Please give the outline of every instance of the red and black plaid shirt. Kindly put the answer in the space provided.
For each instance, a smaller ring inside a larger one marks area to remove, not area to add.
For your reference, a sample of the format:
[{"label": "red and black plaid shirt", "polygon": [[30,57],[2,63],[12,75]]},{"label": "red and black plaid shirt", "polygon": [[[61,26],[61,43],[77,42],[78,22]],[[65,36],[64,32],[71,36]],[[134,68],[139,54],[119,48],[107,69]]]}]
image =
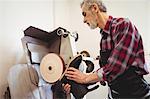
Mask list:
[{"label": "red and black plaid shirt", "polygon": [[[138,68],[138,70],[136,71],[139,75],[143,75],[148,74],[148,73],[144,66],[145,62],[143,47],[142,41],[141,37],[136,28],[128,19],[124,18],[114,18],[111,16],[109,16],[109,18],[106,24],[104,29],[101,32],[102,38],[100,44],[100,49],[103,50],[112,50],[112,51],[108,59],[108,64],[102,67],[104,72],[103,75],[103,80],[110,82],[116,78],[120,75],[131,66],[134,66]],[[107,35],[107,36],[104,40],[103,38],[105,32]],[[97,71],[98,72],[100,69]]]}]

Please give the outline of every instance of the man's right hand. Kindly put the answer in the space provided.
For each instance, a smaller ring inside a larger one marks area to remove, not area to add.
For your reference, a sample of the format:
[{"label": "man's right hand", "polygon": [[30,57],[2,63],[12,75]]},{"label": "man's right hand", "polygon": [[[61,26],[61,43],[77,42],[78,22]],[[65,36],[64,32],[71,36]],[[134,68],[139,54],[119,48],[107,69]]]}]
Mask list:
[{"label": "man's right hand", "polygon": [[65,94],[70,94],[71,86],[71,84],[70,86],[67,82],[67,84],[62,84],[63,87],[65,92],[67,93]]}]

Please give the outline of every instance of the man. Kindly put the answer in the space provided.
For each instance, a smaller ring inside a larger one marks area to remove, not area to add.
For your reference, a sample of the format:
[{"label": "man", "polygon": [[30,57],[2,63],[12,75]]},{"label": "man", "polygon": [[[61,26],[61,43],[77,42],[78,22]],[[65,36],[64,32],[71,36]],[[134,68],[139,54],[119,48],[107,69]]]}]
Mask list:
[{"label": "man", "polygon": [[[100,68],[95,72],[91,74],[85,74],[74,68],[70,67],[67,71],[65,75],[66,75],[68,79],[73,80],[79,83],[85,84],[99,81],[102,82],[107,82],[108,85],[110,90],[109,91],[108,98],[110,99],[114,98],[116,99],[125,98],[127,99],[132,98],[149,99],[150,97],[150,88],[145,80],[144,81],[143,75],[149,74],[148,73],[148,72],[145,68],[145,61],[143,48],[142,39],[136,27],[131,23],[129,19],[123,18],[114,18],[111,16],[107,15],[107,11],[105,6],[102,2],[101,0],[84,0],[82,4],[81,3],[82,14],[84,18],[84,23],[88,23],[86,24],[92,29],[99,28],[101,29],[100,33],[102,37],[101,39],[100,46],[100,61],[99,59]],[[67,83],[64,87],[64,88],[67,93],[71,92],[70,91],[71,86]]]}]

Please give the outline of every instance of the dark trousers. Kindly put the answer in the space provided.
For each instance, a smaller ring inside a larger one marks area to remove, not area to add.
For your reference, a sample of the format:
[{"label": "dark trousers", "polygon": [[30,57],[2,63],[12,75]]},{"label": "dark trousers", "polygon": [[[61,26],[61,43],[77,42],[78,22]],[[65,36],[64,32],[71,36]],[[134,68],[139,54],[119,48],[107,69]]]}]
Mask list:
[{"label": "dark trousers", "polygon": [[[143,77],[144,76],[140,76],[135,72],[135,68],[132,67],[130,68],[117,78],[112,82],[108,84],[110,88],[112,97],[114,98],[112,99],[150,99],[150,96],[145,97],[146,94],[150,91],[150,87]],[[143,98],[144,97],[146,98]]]}]

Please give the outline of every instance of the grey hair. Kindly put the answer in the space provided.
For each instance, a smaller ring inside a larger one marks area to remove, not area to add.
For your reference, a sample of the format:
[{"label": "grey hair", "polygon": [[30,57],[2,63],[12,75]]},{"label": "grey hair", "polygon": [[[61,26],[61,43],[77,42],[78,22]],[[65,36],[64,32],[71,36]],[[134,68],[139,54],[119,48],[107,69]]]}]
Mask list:
[{"label": "grey hair", "polygon": [[95,3],[98,5],[98,6],[100,10],[100,11],[105,12],[107,12],[107,8],[106,7],[102,1],[103,0],[83,0],[82,4],[81,2],[81,6],[82,8],[83,4],[86,4],[86,7],[90,8],[94,2]]}]

